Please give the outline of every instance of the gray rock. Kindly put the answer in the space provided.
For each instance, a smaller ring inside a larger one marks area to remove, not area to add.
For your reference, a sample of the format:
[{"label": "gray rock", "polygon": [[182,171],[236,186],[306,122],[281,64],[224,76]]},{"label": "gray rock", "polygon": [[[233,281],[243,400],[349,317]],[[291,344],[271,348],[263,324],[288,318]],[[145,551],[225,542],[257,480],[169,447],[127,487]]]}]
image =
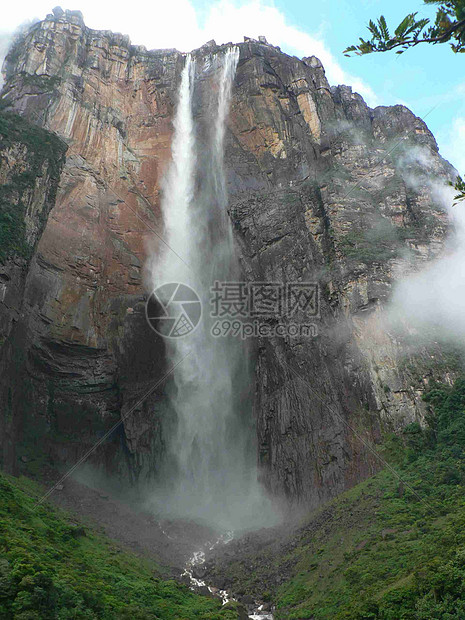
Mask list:
[{"label": "gray rock", "polygon": [[255,604],[255,600],[253,596],[246,594],[248,595],[245,595],[240,598],[240,602],[244,604],[245,605],[250,606]]},{"label": "gray rock", "polygon": [[217,45],[215,40],[213,39],[205,43],[200,49],[211,49],[216,47]]}]

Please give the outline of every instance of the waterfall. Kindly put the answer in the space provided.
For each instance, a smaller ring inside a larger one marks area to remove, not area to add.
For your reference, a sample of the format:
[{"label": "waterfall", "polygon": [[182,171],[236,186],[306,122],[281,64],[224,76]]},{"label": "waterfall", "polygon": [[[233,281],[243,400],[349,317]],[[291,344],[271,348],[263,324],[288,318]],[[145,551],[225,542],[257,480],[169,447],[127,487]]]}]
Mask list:
[{"label": "waterfall", "polygon": [[[174,121],[174,133],[172,145],[172,159],[164,186],[165,199],[163,209],[165,228],[165,235],[169,241],[170,248],[176,249],[184,255],[186,263],[190,259],[188,252],[191,246],[189,231],[190,206],[193,198],[194,186],[194,173],[195,151],[194,126],[192,114],[192,90],[195,65],[190,55],[187,55],[185,65],[182,72],[177,109]],[[183,281],[188,269],[185,263],[169,249],[160,258],[160,263],[157,268],[155,279],[159,283],[160,278],[168,281]]]},{"label": "waterfall", "polygon": [[[255,450],[253,444],[252,410],[250,388],[252,380],[248,367],[248,351],[243,342],[234,338],[215,338],[211,335],[210,290],[215,281],[237,281],[239,273],[227,209],[226,181],[223,161],[226,124],[239,50],[233,47],[202,65],[187,56],[181,79],[174,125],[172,159],[164,187],[163,211],[166,242],[171,249],[164,249],[153,270],[153,287],[173,282],[186,284],[198,293],[203,305],[203,316],[196,330],[183,338],[167,340],[167,351],[171,364],[177,364],[167,390],[174,420],[168,438],[168,454],[153,500],[155,507],[171,516],[203,519],[214,525],[230,529],[241,529],[252,524],[255,514],[263,524],[263,516],[271,513],[257,481]],[[204,106],[194,120],[194,99]],[[168,287],[168,298],[174,289]]]},{"label": "waterfall", "polygon": [[[217,111],[215,120],[214,147],[214,164],[213,169],[215,172],[215,189],[221,202],[219,206],[224,210],[222,212],[225,217],[224,209],[227,201],[224,168],[223,164],[224,150],[224,142],[226,123],[226,118],[229,108],[232,86],[239,57],[239,52],[238,48],[234,48],[227,51],[223,63],[219,87]],[[233,249],[230,253],[233,254]]]}]

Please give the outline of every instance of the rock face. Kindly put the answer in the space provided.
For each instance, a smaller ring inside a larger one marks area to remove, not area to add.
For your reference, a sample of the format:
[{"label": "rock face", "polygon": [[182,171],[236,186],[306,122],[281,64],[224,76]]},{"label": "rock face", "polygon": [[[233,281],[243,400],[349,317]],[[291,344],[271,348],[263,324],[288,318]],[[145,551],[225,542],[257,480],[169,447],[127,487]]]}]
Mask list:
[{"label": "rock face", "polygon": [[[170,154],[170,119],[174,102],[163,82],[175,81],[176,65],[183,61],[178,54],[157,53],[150,56],[129,46],[127,38],[109,33],[97,33],[86,29],[79,14],[70,12],[41,21],[10,54],[6,64],[5,99],[24,116],[55,131],[69,147],[56,202],[30,268],[24,301],[29,335],[25,348],[30,384],[28,401],[19,417],[27,417],[27,426],[37,429],[34,438],[53,460],[72,462],[98,439],[152,386],[164,364],[164,347],[145,322],[142,271],[153,232],[161,228],[158,200],[160,175]],[[160,429],[157,420],[159,393],[155,392],[128,417],[123,434],[119,428],[102,446],[94,460],[136,475],[145,456],[150,467],[152,455],[159,453]],[[126,71],[133,73],[128,81]]]},{"label": "rock face", "polygon": [[14,471],[16,466],[15,439],[21,424],[17,411],[25,401],[25,390],[17,387],[25,384],[24,347],[27,339],[24,300],[25,289],[32,256],[45,227],[49,213],[54,204],[59,180],[63,166],[66,147],[57,137],[42,129],[29,123],[17,115],[0,111],[0,301],[0,394],[2,414],[0,418],[1,443],[6,467]]},{"label": "rock face", "polygon": [[241,250],[246,279],[257,282],[317,282],[320,290],[320,314],[317,338],[300,337],[257,340],[256,407],[260,461],[264,478],[273,492],[317,504],[370,472],[376,465],[363,442],[376,440],[382,432],[423,418],[422,394],[429,379],[451,369],[437,351],[418,350],[411,355],[407,346],[376,328],[376,316],[389,297],[392,284],[412,263],[418,267],[439,252],[448,221],[435,193],[435,185],[447,182],[453,170],[439,157],[436,142],[423,121],[401,106],[370,110],[361,97],[345,86],[330,88],[317,58],[291,59],[270,46],[247,44],[242,47],[230,124],[232,136],[227,157],[231,167],[231,215]]},{"label": "rock face", "polygon": [[[291,58],[264,41],[239,43],[240,55],[228,124],[226,158],[231,217],[246,281],[316,282],[320,289],[318,337],[261,338],[256,341],[255,409],[261,474],[270,491],[316,505],[370,473],[377,465],[364,445],[387,428],[395,429],[424,416],[421,395],[430,377],[450,377],[455,365],[428,349],[410,356],[404,344],[374,329],[374,318],[389,297],[392,284],[412,260],[419,264],[438,254],[449,223],[434,194],[434,183],[449,179],[453,169],[440,158],[435,140],[423,122],[402,106],[371,108],[347,86],[330,87],[318,58]],[[21,366],[27,379],[27,403],[13,403],[9,417],[18,420],[16,439],[22,450],[38,440],[51,458],[71,463],[131,407],[166,369],[163,342],[146,326],[144,316],[144,268],[163,232],[163,215],[160,211],[161,180],[169,158],[176,93],[184,60],[177,50],[149,51],[131,45],[126,36],[86,29],[79,12],[56,13],[32,27],[6,58],[3,102],[29,120],[55,132],[68,147],[56,201],[28,270],[27,281],[20,294],[24,316]],[[155,472],[162,456],[167,408],[161,384],[91,458],[116,472]],[[194,53],[200,63],[222,50],[213,41]],[[24,428],[33,429],[34,440],[27,437]],[[206,114],[199,104],[195,114]]]}]

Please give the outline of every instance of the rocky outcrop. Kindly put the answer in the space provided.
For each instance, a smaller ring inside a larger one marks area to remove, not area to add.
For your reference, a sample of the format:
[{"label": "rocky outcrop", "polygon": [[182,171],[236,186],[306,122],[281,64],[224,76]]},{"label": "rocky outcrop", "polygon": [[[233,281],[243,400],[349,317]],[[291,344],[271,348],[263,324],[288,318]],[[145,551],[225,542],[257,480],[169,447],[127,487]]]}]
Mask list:
[{"label": "rocky outcrop", "polygon": [[[370,473],[377,466],[363,442],[376,440],[385,428],[397,428],[424,415],[421,395],[429,379],[454,373],[454,364],[429,348],[410,356],[403,343],[375,328],[375,317],[388,299],[393,281],[413,263],[420,264],[440,252],[448,220],[432,189],[431,179],[448,180],[453,170],[439,157],[436,142],[423,121],[401,106],[371,109],[347,86],[330,87],[319,59],[289,57],[264,41],[239,43],[240,55],[228,124],[226,159],[231,216],[245,277],[249,282],[317,282],[321,298],[317,337],[259,338],[256,342],[255,414],[262,477],[271,491],[315,505]],[[166,368],[163,345],[144,321],[144,267],[164,230],[160,210],[161,180],[170,156],[173,110],[184,57],[175,50],[150,51],[131,45],[126,36],[86,29],[80,13],[56,11],[26,33],[6,57],[3,101],[26,118],[55,132],[69,146],[57,198],[30,268],[23,298],[26,330],[23,365],[27,370],[28,405],[14,405],[37,437],[44,437],[49,455],[64,462],[74,460],[128,410]],[[113,471],[127,469],[133,476],[156,469],[163,451],[163,424],[167,407],[161,386],[93,456],[95,462],[105,462]],[[193,53],[200,64],[222,49],[212,42]],[[205,79],[196,91],[196,115],[208,113],[200,104],[209,82]]]},{"label": "rocky outcrop", "polygon": [[17,115],[0,110],[0,354],[0,400],[1,404],[0,431],[5,468],[14,471],[16,466],[15,441],[21,421],[16,413],[19,401],[27,405],[27,394],[24,390],[25,319],[24,294],[32,257],[46,224],[49,213],[54,204],[59,180],[63,166],[66,147],[55,135],[29,123]]}]

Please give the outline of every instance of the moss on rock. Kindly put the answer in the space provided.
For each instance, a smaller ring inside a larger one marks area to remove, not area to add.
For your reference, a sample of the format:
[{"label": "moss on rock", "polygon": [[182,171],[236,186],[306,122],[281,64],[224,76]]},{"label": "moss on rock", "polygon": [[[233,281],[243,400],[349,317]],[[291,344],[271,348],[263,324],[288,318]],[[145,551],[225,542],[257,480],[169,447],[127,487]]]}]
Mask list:
[{"label": "moss on rock", "polygon": [[16,149],[23,161],[14,162],[14,171],[0,187],[0,263],[4,263],[9,257],[18,256],[29,259],[39,236],[29,241],[26,234],[26,214],[39,178],[46,176],[47,181],[43,197],[44,206],[37,215],[39,232],[43,231],[49,211],[55,200],[57,187],[67,147],[65,143],[53,133],[32,124],[17,114],[0,109],[0,167],[6,158],[6,152]]}]

